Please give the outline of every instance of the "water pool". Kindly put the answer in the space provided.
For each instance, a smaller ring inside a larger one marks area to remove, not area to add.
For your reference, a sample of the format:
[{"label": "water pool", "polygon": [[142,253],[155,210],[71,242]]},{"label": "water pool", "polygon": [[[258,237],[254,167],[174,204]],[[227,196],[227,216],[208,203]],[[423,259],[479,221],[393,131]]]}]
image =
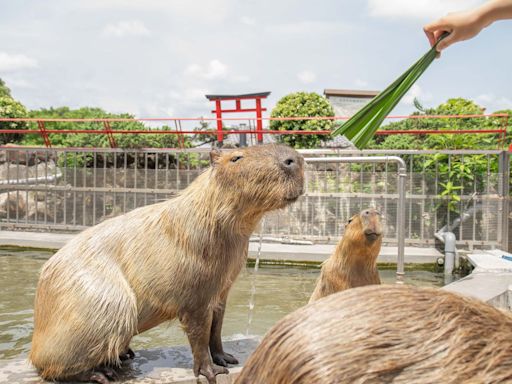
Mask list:
[{"label": "water pool", "polygon": [[[223,338],[234,338],[243,335],[263,335],[274,323],[285,315],[307,303],[319,273],[319,268],[304,268],[284,266],[261,266],[256,274],[251,267],[244,269],[234,285],[229,298],[224,323]],[[0,249],[0,359],[11,359],[29,352],[33,321],[33,301],[40,268],[53,253],[40,251],[17,251]],[[177,321],[160,326],[135,337],[130,345],[134,350],[187,344],[187,340]],[[420,270],[406,272],[406,283],[418,285],[443,286],[443,274]],[[383,283],[393,283],[395,279],[395,270],[380,270]]]}]

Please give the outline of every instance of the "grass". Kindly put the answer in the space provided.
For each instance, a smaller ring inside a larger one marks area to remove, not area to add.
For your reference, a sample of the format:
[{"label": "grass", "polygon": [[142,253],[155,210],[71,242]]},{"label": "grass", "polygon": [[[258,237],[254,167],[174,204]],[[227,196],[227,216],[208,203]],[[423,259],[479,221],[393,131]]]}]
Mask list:
[{"label": "grass", "polygon": [[433,47],[404,73],[383,91],[380,93],[348,120],[332,132],[332,136],[343,135],[348,139],[359,149],[363,149],[381,125],[386,116],[389,114],[411,87],[430,65],[437,55],[436,46],[448,34],[444,34]]}]

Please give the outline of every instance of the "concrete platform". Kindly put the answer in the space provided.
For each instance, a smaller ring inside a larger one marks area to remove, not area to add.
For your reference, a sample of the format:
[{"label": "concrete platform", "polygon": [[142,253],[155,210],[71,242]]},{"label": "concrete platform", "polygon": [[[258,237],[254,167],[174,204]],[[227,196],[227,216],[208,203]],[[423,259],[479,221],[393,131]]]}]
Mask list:
[{"label": "concrete platform", "polygon": [[445,286],[442,289],[479,299],[499,308],[512,310],[512,261],[501,257],[505,256],[512,259],[512,254],[506,252],[501,250],[490,250],[488,251],[479,251],[468,255],[468,259],[475,268],[471,274],[459,280]]},{"label": "concrete platform", "polygon": [[[119,378],[114,383],[133,384],[188,384],[207,383],[206,378],[196,379],[192,372],[193,362],[189,346],[180,346],[171,348],[135,351],[136,355],[135,359],[122,367],[119,371]],[[41,379],[25,358],[0,361],[0,383],[23,384],[29,383],[36,384],[50,383]],[[242,364],[228,368],[230,373],[226,375],[217,375],[217,384],[232,384],[240,372],[245,361],[258,344],[259,340],[255,338],[248,338],[239,340],[223,342],[226,352],[234,354]]]},{"label": "concrete platform", "polygon": [[[283,262],[287,261],[298,262],[322,262],[328,258],[333,252],[335,248],[334,244],[295,245],[290,244],[262,243],[261,248],[261,260],[279,261]],[[405,247],[405,262],[408,263],[420,264],[435,263],[439,257],[445,256],[435,249],[431,248]],[[378,262],[383,263],[396,263],[397,259],[398,251],[397,247],[382,247],[378,258]],[[249,257],[254,259],[257,256],[259,245],[258,243],[250,243],[249,248]]]},{"label": "concrete platform", "polygon": [[[267,242],[261,244],[261,260],[265,260],[277,262],[304,262],[321,263],[334,251],[335,245],[331,244],[298,245],[292,244],[271,243]],[[0,231],[0,246],[9,246],[48,249],[56,250],[60,248],[68,241],[76,235],[74,234],[11,231]],[[433,248],[405,247],[405,263],[424,264],[435,263],[439,257],[443,257],[443,254]],[[396,247],[382,247],[381,252],[378,258],[378,262],[383,263],[396,263],[398,251]],[[254,260],[257,255],[260,243],[254,242],[249,243],[249,257]]]}]

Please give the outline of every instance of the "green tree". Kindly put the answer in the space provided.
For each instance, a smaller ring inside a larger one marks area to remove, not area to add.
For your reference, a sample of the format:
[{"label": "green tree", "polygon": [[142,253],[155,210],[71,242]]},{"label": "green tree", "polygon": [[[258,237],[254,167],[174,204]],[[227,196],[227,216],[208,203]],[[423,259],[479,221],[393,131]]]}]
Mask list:
[{"label": "green tree", "polygon": [[[430,135],[418,135],[410,136],[414,139],[404,139],[407,135],[375,136],[369,147],[383,149],[402,149],[405,143],[411,143],[411,149],[496,149],[496,135],[476,134],[432,134]],[[471,117],[467,118],[410,118],[388,124],[381,128],[387,130],[436,130],[481,129],[488,128],[490,120],[482,117]],[[455,115],[472,115],[483,114],[484,109],[472,101],[461,98],[452,98],[434,108],[424,109],[420,104],[416,102],[417,111],[413,112],[411,116],[432,115],[440,116]]]},{"label": "green tree", "polygon": [[[9,118],[26,118],[28,115],[26,108],[22,104],[8,96],[0,96],[0,117]],[[18,129],[16,130],[24,129],[22,130],[28,129],[28,123],[24,122],[18,122],[6,121],[4,122],[0,122],[0,129]],[[19,133],[2,133],[0,136],[0,144],[14,143],[19,141],[23,135]]]},{"label": "green tree", "polygon": [[[35,118],[62,119],[97,119],[101,118],[122,119],[131,119],[134,117],[129,114],[115,114],[109,113],[99,108],[94,108],[84,107],[74,110],[67,107],[59,107],[39,110],[30,112],[30,117]],[[118,147],[123,148],[141,148],[148,147],[157,148],[178,147],[178,136],[166,134],[113,134],[114,138]],[[109,147],[110,143],[106,134],[95,134],[67,133],[61,134],[55,133],[50,135],[52,146],[69,147]],[[45,122],[46,129],[77,130],[105,130],[104,122],[71,122]],[[122,121],[120,122],[111,122],[110,126],[113,131],[118,130],[128,131],[133,130],[149,130],[142,122],[134,121]],[[31,137],[26,137],[22,143],[26,145],[43,145],[43,139],[38,135],[31,135]],[[185,147],[190,146],[190,140],[185,139]],[[173,130],[168,127],[162,127],[161,130]]]},{"label": "green tree", "polygon": [[[288,95],[281,98],[271,112],[271,118],[304,117],[334,117],[334,110],[328,101],[317,93],[296,92]],[[290,120],[284,121],[272,120],[270,124],[270,129],[274,130],[289,131],[314,131],[331,130],[333,126],[333,120]],[[280,135],[279,140],[296,148],[313,148],[318,146],[320,142],[330,139],[330,135],[306,135],[302,134],[292,135]]]},{"label": "green tree", "polygon": [[10,90],[6,85],[4,81],[0,78],[0,97],[12,97],[10,91]]},{"label": "green tree", "polygon": [[501,110],[497,110],[491,114],[501,114],[509,116],[507,117],[489,117],[487,121],[487,127],[490,129],[496,129],[505,128],[507,136],[510,143],[510,138],[512,134],[512,109],[505,109]]}]

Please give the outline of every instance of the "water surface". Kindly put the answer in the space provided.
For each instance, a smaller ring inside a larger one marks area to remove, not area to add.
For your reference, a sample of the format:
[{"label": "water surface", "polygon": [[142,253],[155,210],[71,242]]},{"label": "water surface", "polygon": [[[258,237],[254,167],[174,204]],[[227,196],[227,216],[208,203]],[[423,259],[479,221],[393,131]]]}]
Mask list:
[{"label": "water surface", "polygon": [[[256,274],[251,267],[245,268],[230,291],[222,335],[226,338],[233,338],[245,335],[263,335],[274,323],[285,315],[306,304],[314,288],[319,272],[317,268],[304,268],[281,266],[261,266]],[[13,358],[29,352],[33,321],[33,302],[39,271],[52,252],[0,250],[0,359]],[[133,349],[151,348],[187,344],[187,340],[177,321],[161,325],[135,337],[131,344]],[[443,286],[443,275],[425,271],[406,272],[406,283],[418,285]],[[391,270],[380,270],[381,279],[386,283],[393,283],[395,279],[395,272]]]}]

